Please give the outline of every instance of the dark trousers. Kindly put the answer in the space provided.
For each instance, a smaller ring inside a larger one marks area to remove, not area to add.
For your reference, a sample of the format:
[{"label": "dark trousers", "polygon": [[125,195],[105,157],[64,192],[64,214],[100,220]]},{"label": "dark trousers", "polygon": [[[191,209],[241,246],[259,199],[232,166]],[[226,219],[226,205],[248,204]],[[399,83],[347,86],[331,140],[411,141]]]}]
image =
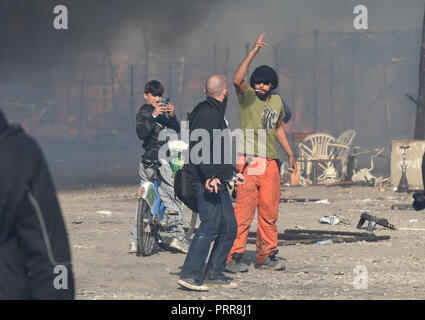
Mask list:
[{"label": "dark trousers", "polygon": [[[201,223],[191,243],[190,247],[180,274],[181,279],[190,278],[198,280],[202,282],[205,278],[213,279],[225,270],[227,256],[231,249],[237,233],[237,224],[230,195],[225,187],[216,194],[207,192],[201,183],[192,183],[192,188],[197,200],[199,215]],[[211,251],[207,266],[205,265],[212,241],[214,241],[214,245]]]}]

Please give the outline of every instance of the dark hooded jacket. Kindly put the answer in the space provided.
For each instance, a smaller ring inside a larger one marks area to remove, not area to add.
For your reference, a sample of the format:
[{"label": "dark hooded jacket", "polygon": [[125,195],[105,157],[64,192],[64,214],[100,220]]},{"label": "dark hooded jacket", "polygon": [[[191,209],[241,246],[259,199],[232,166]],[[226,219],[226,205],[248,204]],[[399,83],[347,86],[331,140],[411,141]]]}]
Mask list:
[{"label": "dark hooded jacket", "polygon": [[[225,139],[231,136],[220,135],[218,130],[222,131],[228,128],[227,122],[224,117],[226,108],[226,104],[208,96],[206,100],[198,104],[188,116],[190,133],[192,137],[192,132],[197,129],[203,129],[208,133],[208,137],[200,138],[196,141],[191,142],[189,148],[190,154],[189,171],[192,175],[193,181],[204,182],[209,178],[216,177],[222,181],[232,179],[233,173],[238,171],[233,166],[231,160],[232,151],[231,144],[231,140],[226,143]],[[204,148],[209,148],[209,161],[193,164],[193,156],[197,155],[202,158],[202,144],[204,144]],[[192,152],[193,148],[197,148],[199,152]]]},{"label": "dark hooded jacket", "polygon": [[45,160],[38,144],[19,127],[8,125],[0,109],[0,262],[0,299],[46,299],[50,300],[74,298],[74,285],[69,244],[64,222],[50,174]]}]

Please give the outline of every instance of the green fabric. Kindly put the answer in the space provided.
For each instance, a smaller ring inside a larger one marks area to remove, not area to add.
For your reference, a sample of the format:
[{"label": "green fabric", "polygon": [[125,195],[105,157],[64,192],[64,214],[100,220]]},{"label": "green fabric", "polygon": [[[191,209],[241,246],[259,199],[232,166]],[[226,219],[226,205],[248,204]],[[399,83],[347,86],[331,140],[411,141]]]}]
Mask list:
[{"label": "green fabric", "polygon": [[282,101],[280,96],[275,94],[271,95],[269,100],[263,101],[258,98],[253,88],[248,85],[244,93],[238,93],[239,107],[241,127],[243,134],[239,142],[238,148],[238,152],[249,155],[278,159],[279,158],[276,146],[277,133],[278,123],[284,118],[285,114]]}]

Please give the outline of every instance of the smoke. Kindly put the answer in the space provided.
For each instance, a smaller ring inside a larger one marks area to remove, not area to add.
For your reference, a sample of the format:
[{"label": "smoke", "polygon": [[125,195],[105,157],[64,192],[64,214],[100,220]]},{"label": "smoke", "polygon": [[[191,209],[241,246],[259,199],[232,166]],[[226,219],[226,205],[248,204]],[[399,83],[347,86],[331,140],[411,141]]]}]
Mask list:
[{"label": "smoke", "polygon": [[[43,70],[47,67],[59,61],[65,61],[93,48],[107,44],[117,38],[126,36],[130,29],[139,31],[141,35],[145,32],[151,45],[170,49],[183,47],[183,40],[190,33],[209,11],[214,6],[218,5],[221,1],[201,1],[181,0],[177,1],[157,0],[153,1],[145,0],[95,0],[81,1],[63,0],[59,1],[51,0],[32,1],[24,0],[1,0],[0,5],[0,66],[9,70],[23,69],[27,72],[34,70]],[[58,4],[67,6],[69,17],[69,30],[55,30],[53,23],[55,16],[53,10]]]},{"label": "smoke", "polygon": [[[337,134],[351,127],[352,117],[357,134],[356,143],[364,147],[388,145],[389,139],[404,139],[409,137],[415,107],[404,95],[417,93],[420,34],[414,30],[421,29],[424,9],[424,0],[345,0],[265,0],[120,0],[0,0],[0,104],[9,118],[26,119],[29,108],[13,108],[20,103],[42,106],[45,100],[54,100],[59,105],[43,118],[47,123],[63,125],[64,115],[79,114],[83,94],[80,87],[81,79],[85,80],[83,123],[83,130],[100,118],[107,123],[118,123],[117,118],[107,118],[116,103],[119,107],[119,115],[128,114],[130,67],[134,65],[135,105],[141,105],[143,97],[140,93],[147,76],[160,80],[177,103],[178,112],[189,111],[203,97],[202,88],[206,78],[214,72],[224,73],[231,78],[246,54],[246,44],[252,47],[260,33],[266,32],[265,41],[270,44],[269,49],[258,54],[251,65],[250,72],[258,65],[267,64],[276,67],[275,46],[280,45],[280,92],[294,113],[291,131],[309,131],[313,120],[313,89],[317,87],[320,130]],[[356,33],[353,27],[353,8],[360,4],[368,8],[370,38],[363,37],[369,32],[358,31],[358,37],[320,35],[318,42],[317,69],[317,86],[312,86],[314,30],[326,33]],[[53,9],[58,5],[66,5],[69,16],[69,30],[54,30],[53,23],[55,16]],[[239,117],[235,90],[229,90],[229,121],[232,128],[238,127]],[[120,82],[113,87],[110,64],[118,70]],[[145,64],[145,44],[149,44],[150,62]],[[105,46],[109,46],[112,56],[111,64],[105,57]],[[134,155],[125,156],[119,151],[120,159],[131,159]],[[386,82],[384,78],[384,59],[387,59]],[[103,132],[105,127],[89,127]],[[332,57],[332,83],[330,77],[331,61]],[[80,166],[90,169],[87,163]],[[108,151],[118,150],[108,146]],[[111,97],[115,93],[117,102]]]}]

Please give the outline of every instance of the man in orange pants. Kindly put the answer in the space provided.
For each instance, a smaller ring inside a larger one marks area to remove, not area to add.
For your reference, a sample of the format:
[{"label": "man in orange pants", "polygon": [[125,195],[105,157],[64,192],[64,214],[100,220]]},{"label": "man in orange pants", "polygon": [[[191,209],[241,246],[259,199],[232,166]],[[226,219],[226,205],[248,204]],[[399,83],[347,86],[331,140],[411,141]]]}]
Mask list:
[{"label": "man in orange pants", "polygon": [[279,158],[276,148],[276,139],[288,155],[292,174],[296,173],[297,167],[295,159],[284,129],[282,120],[285,116],[284,106],[280,96],[271,92],[278,87],[278,76],[272,68],[264,65],[257,68],[252,74],[249,86],[244,80],[250,63],[261,48],[266,49],[268,45],[263,40],[265,34],[261,34],[254,47],[240,65],[234,77],[234,84],[238,95],[241,124],[243,135],[238,148],[239,156],[236,168],[245,175],[245,184],[238,187],[236,191],[237,196],[235,208],[235,213],[238,224],[238,230],[237,237],[227,259],[226,272],[241,272],[248,271],[248,266],[239,262],[244,252],[251,223],[254,219],[256,208],[258,208],[258,227],[256,245],[256,267],[277,270],[282,270],[286,268],[277,258],[278,230],[276,224],[280,199],[280,176],[277,162]]}]

